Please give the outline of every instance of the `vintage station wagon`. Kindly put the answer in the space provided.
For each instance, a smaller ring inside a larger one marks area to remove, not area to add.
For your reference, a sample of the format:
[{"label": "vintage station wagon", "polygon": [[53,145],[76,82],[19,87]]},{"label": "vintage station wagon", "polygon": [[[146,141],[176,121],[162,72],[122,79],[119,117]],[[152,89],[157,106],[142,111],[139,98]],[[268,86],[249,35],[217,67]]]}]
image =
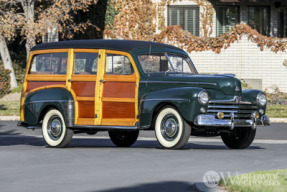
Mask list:
[{"label": "vintage station wagon", "polygon": [[240,81],[232,75],[199,75],[187,53],[177,47],[153,42],[118,40],[75,40],[36,45],[31,51],[27,67],[21,100],[21,121],[18,125],[30,128],[42,128],[43,137],[48,145],[52,147],[64,147],[68,145],[74,133],[83,133],[94,134],[100,131],[108,131],[112,142],[118,147],[127,147],[133,144],[138,138],[139,130],[154,130],[157,140],[164,148],[177,149],[184,147],[190,136],[220,136],[228,148],[242,149],[248,147],[254,139],[257,125],[269,125],[269,118],[265,114],[267,101],[264,92],[257,90],[242,90]]}]

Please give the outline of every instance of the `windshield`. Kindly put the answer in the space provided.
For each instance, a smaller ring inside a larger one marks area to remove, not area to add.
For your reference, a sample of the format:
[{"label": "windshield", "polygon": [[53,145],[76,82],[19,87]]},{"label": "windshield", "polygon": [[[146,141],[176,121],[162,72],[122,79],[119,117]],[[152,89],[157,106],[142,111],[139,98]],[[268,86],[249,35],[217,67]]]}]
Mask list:
[{"label": "windshield", "polygon": [[143,69],[145,73],[163,73],[168,74],[166,73],[177,74],[196,74],[196,71],[188,58],[182,56],[169,54],[165,53],[160,53],[156,54],[147,54],[139,55],[138,58]]}]

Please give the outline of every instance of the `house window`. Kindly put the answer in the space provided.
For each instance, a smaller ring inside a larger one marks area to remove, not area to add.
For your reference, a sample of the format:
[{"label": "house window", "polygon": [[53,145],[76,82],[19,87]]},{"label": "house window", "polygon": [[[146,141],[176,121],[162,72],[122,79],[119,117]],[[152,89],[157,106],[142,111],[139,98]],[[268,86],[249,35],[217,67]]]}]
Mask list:
[{"label": "house window", "polygon": [[235,6],[218,6],[217,9],[216,13],[217,21],[217,36],[222,34],[232,29],[233,26],[239,23],[239,7]]},{"label": "house window", "polygon": [[192,34],[196,36],[199,36],[199,7],[191,7],[169,6],[168,11],[168,25],[178,25],[182,27],[183,29],[188,31]]},{"label": "house window", "polygon": [[248,13],[248,23],[251,27],[255,29],[261,34],[266,36],[270,36],[270,7],[268,6],[249,6]]},{"label": "house window", "polygon": [[282,37],[287,37],[287,7],[281,7],[279,13],[279,26],[278,37],[284,38]]}]

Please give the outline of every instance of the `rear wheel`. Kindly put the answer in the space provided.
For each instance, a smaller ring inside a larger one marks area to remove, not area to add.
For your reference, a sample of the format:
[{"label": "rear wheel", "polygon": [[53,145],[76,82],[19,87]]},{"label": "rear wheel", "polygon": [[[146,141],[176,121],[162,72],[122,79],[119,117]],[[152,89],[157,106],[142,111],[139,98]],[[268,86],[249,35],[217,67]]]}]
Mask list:
[{"label": "rear wheel", "polygon": [[62,115],[58,110],[52,109],[45,114],[42,125],[42,132],[44,139],[49,146],[52,147],[59,147],[57,148],[65,147],[69,144],[72,138],[73,134],[73,130],[66,128],[64,119]]},{"label": "rear wheel", "polygon": [[256,128],[255,130],[250,127],[249,127],[236,128],[236,129],[234,133],[221,133],[221,137],[223,141],[226,146],[232,149],[244,149],[250,146],[254,139],[256,134]]},{"label": "rear wheel", "polygon": [[111,140],[116,146],[121,147],[128,147],[132,145],[136,142],[137,138],[138,138],[139,132],[138,130],[132,131],[120,130],[111,130],[113,131],[109,131],[109,135]]},{"label": "rear wheel", "polygon": [[183,147],[187,143],[191,133],[191,128],[185,121],[174,107],[170,106],[166,106],[159,112],[155,120],[155,125],[154,123],[156,137],[158,141],[164,148],[173,149],[179,149]]}]

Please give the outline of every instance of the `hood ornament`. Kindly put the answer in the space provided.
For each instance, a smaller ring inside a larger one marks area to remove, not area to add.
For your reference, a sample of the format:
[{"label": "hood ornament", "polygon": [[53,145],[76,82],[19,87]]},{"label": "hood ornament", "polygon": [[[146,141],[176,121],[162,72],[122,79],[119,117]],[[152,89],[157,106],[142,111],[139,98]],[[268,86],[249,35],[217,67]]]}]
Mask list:
[{"label": "hood ornament", "polygon": [[241,97],[239,96],[235,96],[235,103],[238,104],[240,103],[241,99]]}]

